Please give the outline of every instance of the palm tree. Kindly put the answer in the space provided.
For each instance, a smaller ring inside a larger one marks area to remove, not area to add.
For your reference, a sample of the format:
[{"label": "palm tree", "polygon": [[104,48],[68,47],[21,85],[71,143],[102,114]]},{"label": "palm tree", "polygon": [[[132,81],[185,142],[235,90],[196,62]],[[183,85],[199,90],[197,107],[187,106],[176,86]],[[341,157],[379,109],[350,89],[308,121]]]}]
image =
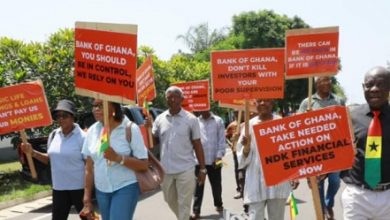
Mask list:
[{"label": "palm tree", "polygon": [[227,28],[223,28],[219,30],[215,29],[214,30],[210,30],[208,26],[208,23],[202,23],[197,26],[192,26],[190,27],[185,35],[178,35],[177,38],[183,40],[186,45],[191,51],[193,53],[201,52],[202,51],[210,47],[216,43],[226,38],[226,33]]}]

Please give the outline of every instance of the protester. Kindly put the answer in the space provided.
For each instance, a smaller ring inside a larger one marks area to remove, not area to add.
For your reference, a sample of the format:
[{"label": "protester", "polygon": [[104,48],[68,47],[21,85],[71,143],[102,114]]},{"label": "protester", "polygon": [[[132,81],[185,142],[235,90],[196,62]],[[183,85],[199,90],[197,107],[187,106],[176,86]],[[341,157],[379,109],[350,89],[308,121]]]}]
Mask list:
[{"label": "protester", "polygon": [[[147,159],[148,155],[140,130],[136,124],[131,123],[131,142],[127,138],[126,129],[130,121],[123,113],[121,107],[118,103],[108,102],[108,107],[109,125],[104,124],[103,107],[103,100],[95,99],[93,103],[93,113],[96,121],[89,129],[83,147],[82,152],[86,158],[85,179],[84,212],[87,213],[92,212],[92,193],[93,185],[95,185],[97,203],[103,220],[132,220],[140,193],[140,189],[134,172],[139,171],[146,170],[148,165]],[[106,143],[106,136],[109,136],[109,144],[104,152],[102,148]],[[104,129],[108,126],[110,134]]]},{"label": "protester", "polygon": [[[169,108],[158,116],[153,124],[152,132],[156,142],[160,142],[161,150],[161,162],[165,172],[164,180],[162,184],[162,189],[165,200],[171,209],[179,220],[188,220],[190,216],[192,196],[195,188],[195,180],[194,175],[196,163],[194,153],[195,152],[199,165],[198,184],[203,185],[207,171],[205,166],[204,155],[201,142],[200,127],[197,118],[192,114],[182,109],[181,105],[184,98],[182,90],[175,86],[171,86],[165,91],[166,100]],[[150,126],[150,120],[147,120],[146,126]]]},{"label": "protester", "polygon": [[390,161],[390,108],[388,99],[390,88],[390,71],[383,67],[374,67],[365,74],[363,86],[364,94],[367,103],[355,106],[350,110],[354,131],[356,151],[354,164],[352,168],[341,173],[341,177],[347,185],[342,194],[343,220],[384,220],[390,218],[390,171],[389,167]]},{"label": "protester", "polygon": [[[328,220],[334,220],[334,214],[333,210],[334,204],[334,199],[340,186],[340,181],[339,172],[328,173],[328,174],[322,178],[320,178],[319,189],[321,204],[325,214]],[[345,101],[341,98],[335,94],[331,92],[332,86],[331,82],[331,77],[327,76],[322,76],[318,77],[315,77],[315,83],[316,93],[312,97],[311,108],[309,109],[314,110],[335,105],[345,105]],[[301,113],[308,111],[308,97],[301,102],[298,112]],[[327,191],[325,196],[324,184],[326,177],[328,181],[328,186]]]},{"label": "protester", "polygon": [[252,126],[259,123],[280,118],[278,115],[272,114],[273,100],[257,99],[256,104],[258,115],[249,121],[249,137],[245,136],[245,131],[241,131],[240,137],[238,141],[238,155],[240,166],[240,168],[246,168],[246,175],[244,193],[244,203],[249,205],[249,220],[259,220],[265,219],[265,207],[267,206],[268,220],[280,220],[284,219],[285,203],[291,191],[291,187],[289,182],[282,183],[271,187],[266,187],[264,180],[264,176],[260,162],[259,152],[258,152],[253,129]]},{"label": "protester", "polygon": [[[234,113],[234,118],[237,119],[233,121],[227,126],[225,134],[226,139],[228,144],[232,151],[233,159],[234,163],[234,167],[236,186],[236,194],[233,199],[239,199],[243,198],[243,193],[245,185],[245,169],[239,169],[239,164],[237,156],[237,146],[234,146],[234,143],[237,143],[237,140],[240,135],[240,131],[243,125],[244,119],[245,118],[244,113],[240,120],[240,126],[241,127],[237,128],[238,113],[236,110]],[[248,205],[244,204],[243,206],[244,208],[244,212],[247,213],[248,211]],[[250,117],[254,117],[252,116],[256,115],[251,113]]]},{"label": "protester", "polygon": [[[238,131],[237,134],[239,134],[240,128],[237,128],[238,122],[237,124],[238,116],[237,118],[238,112],[234,110],[234,118],[235,120],[233,121],[227,126],[225,134],[226,140],[228,144],[232,151],[233,159],[234,163],[234,167],[236,186],[236,194],[233,198],[238,199],[242,198],[243,192],[243,181],[242,179],[244,170],[239,170],[238,168],[238,164],[236,146],[233,146],[235,139],[233,139],[237,136],[234,136],[235,132]],[[242,117],[240,123],[243,122],[244,117]]]},{"label": "protester", "polygon": [[[222,180],[221,173],[223,164],[222,159],[225,153],[226,144],[224,122],[219,116],[215,115],[209,111],[201,111],[198,119],[200,126],[201,137],[201,141],[205,158],[205,162],[207,171],[207,175],[209,179],[212,190],[212,193],[214,201],[214,206],[218,212],[223,212],[222,191]],[[200,216],[203,197],[204,191],[204,184],[200,185],[197,185],[195,191],[194,195],[193,214],[191,219],[198,219]],[[198,175],[200,168],[198,164],[195,169],[195,175]]]},{"label": "protester", "polygon": [[52,209],[52,220],[67,220],[72,205],[74,205],[77,211],[81,211],[83,207],[84,183],[84,165],[85,163],[81,151],[85,136],[85,134],[75,121],[76,115],[76,109],[75,104],[71,101],[65,99],[59,101],[53,113],[53,118],[56,120],[60,127],[52,131],[49,135],[47,153],[44,153],[34,150],[29,143],[21,144],[22,149],[24,152],[32,155],[32,157],[46,164],[50,163],[52,179],[52,196],[53,200]]}]

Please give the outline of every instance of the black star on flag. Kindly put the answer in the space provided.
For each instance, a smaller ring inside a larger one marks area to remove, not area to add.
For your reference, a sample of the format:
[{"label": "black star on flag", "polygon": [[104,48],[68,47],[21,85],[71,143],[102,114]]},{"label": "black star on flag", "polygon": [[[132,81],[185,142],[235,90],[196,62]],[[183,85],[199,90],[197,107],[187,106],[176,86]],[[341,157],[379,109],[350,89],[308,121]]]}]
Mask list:
[{"label": "black star on flag", "polygon": [[368,146],[371,148],[370,151],[377,151],[377,147],[380,145],[375,144],[375,142],[374,140],[371,144],[371,145]]}]

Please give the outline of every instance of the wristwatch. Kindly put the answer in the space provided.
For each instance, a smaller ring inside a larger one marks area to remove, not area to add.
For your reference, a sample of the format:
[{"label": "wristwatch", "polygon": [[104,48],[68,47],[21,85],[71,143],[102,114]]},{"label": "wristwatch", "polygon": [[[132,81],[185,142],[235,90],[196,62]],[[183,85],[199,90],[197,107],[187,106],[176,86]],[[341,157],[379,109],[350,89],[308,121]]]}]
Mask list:
[{"label": "wristwatch", "polygon": [[207,169],[205,168],[199,170],[200,173],[207,174]]},{"label": "wristwatch", "polygon": [[122,156],[121,159],[120,164],[119,162],[120,165],[124,165],[125,160],[125,156]]}]

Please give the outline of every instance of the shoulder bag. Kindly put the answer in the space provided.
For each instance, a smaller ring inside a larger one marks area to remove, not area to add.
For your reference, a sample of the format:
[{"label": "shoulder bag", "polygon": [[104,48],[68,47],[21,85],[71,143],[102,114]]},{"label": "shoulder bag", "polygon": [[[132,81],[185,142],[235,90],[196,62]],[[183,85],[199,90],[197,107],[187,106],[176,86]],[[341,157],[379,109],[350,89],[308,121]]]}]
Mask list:
[{"label": "shoulder bag", "polygon": [[[162,182],[165,174],[160,162],[158,160],[151,152],[148,148],[148,169],[145,171],[134,171],[137,178],[138,184],[139,184],[141,193],[149,192],[154,191],[160,189],[160,185]],[[131,121],[127,124],[126,129],[126,136],[131,148],[131,136],[132,138],[131,129],[132,123]],[[131,156],[133,156],[132,154],[131,152]],[[132,153],[132,148],[131,151]]]}]

